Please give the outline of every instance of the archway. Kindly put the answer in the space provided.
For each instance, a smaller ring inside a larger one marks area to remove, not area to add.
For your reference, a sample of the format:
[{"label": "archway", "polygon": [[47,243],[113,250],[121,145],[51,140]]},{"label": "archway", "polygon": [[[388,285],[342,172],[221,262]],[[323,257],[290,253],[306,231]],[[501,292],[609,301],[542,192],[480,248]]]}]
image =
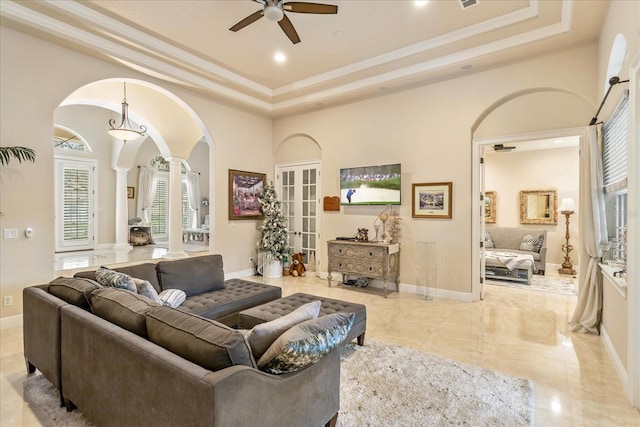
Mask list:
[{"label": "archway", "polygon": [[[515,92],[495,101],[480,114],[471,129],[472,153],[472,243],[472,247],[480,247],[484,230],[484,214],[483,205],[476,196],[481,194],[484,171],[481,162],[484,146],[491,144],[508,143],[573,135],[584,136],[585,122],[596,107],[582,95],[557,88],[542,87]],[[473,256],[472,261],[472,297],[475,302],[482,298],[483,285],[481,287],[481,258]],[[495,129],[506,129],[506,133],[496,134]]]},{"label": "archway", "polygon": [[[207,189],[214,191],[213,175],[215,144],[211,134],[195,111],[177,96],[160,86],[141,80],[115,78],[92,82],[74,91],[61,102],[55,114],[72,108],[75,113],[84,110],[98,111],[99,119],[85,120],[93,129],[92,137],[99,140],[98,145],[106,148],[100,163],[105,174],[102,198],[108,204],[115,205],[115,212],[107,214],[108,210],[101,207],[100,213],[103,217],[102,235],[98,234],[98,245],[104,247],[115,240],[114,249],[129,249],[127,220],[129,211],[135,212],[135,199],[127,199],[127,188],[137,187],[137,177],[132,181],[127,172],[133,168],[136,155],[145,141],[151,141],[165,158],[177,163],[187,160],[196,145],[204,143],[209,147],[204,164],[207,170],[205,176]],[[127,99],[129,103],[129,115],[132,122],[144,124],[149,129],[144,138],[124,143],[113,139],[106,133],[108,119],[102,116],[119,120],[123,93],[122,83],[127,82]],[[167,257],[185,256],[182,246],[182,223],[172,220]],[[179,171],[170,193],[170,208],[172,212],[182,209]],[[86,114],[76,114],[76,119],[87,119]],[[179,214],[172,217],[179,218],[183,215]],[[208,250],[214,250],[211,243]]]}]

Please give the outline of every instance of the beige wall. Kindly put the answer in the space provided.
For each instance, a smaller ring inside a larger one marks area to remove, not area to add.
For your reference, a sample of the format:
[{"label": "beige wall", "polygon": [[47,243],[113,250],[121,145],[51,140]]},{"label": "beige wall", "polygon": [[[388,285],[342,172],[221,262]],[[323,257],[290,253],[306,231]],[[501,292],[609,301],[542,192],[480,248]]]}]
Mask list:
[{"label": "beige wall", "polygon": [[[527,190],[557,189],[558,208],[562,199],[568,197],[573,198],[577,207],[578,203],[579,169],[579,147],[540,150],[534,151],[515,151],[507,153],[492,153],[485,156],[485,187],[487,191],[495,191],[497,195],[496,213],[497,219],[495,226],[547,229],[547,263],[560,264],[564,261],[564,254],[561,250],[561,245],[565,243],[565,217],[558,213],[558,225],[522,225],[519,220],[519,191]],[[571,243],[576,249],[579,245],[578,222],[579,212],[570,217],[570,229]],[[571,252],[571,259],[574,266],[578,265],[578,250]]]},{"label": "beige wall", "polygon": [[[211,151],[209,167],[212,172],[210,194],[212,200],[211,213],[215,219],[212,249],[224,256],[225,271],[232,272],[249,268],[249,257],[254,256],[257,223],[253,221],[227,221],[227,175],[229,167],[272,174],[271,119],[236,107],[216,102],[177,86],[149,78],[128,70],[1,27],[0,32],[0,119],[1,145],[23,145],[37,150],[36,164],[12,162],[9,167],[0,168],[0,228],[19,228],[19,239],[0,239],[0,294],[13,296],[14,306],[0,308],[0,318],[21,313],[23,286],[47,282],[53,278],[54,230],[53,173],[53,154],[52,142],[54,113],[61,102],[76,89],[92,82],[107,78],[136,78],[162,86],[179,97],[194,110],[210,133],[215,147]],[[32,227],[35,235],[30,239],[25,239],[23,232],[26,227]],[[65,64],[58,68],[50,64]]]},{"label": "beige wall", "polygon": [[624,369],[628,370],[628,327],[627,323],[628,317],[628,311],[627,298],[622,296],[611,280],[599,272],[602,277],[603,284],[602,293],[603,302],[602,323],[602,327],[605,329],[614,351]]},{"label": "beige wall", "polygon": [[[401,282],[416,283],[417,271],[417,241],[436,241],[438,246],[438,288],[470,294],[472,245],[471,238],[471,151],[472,129],[486,114],[491,126],[486,126],[483,136],[497,136],[579,126],[588,122],[595,101],[586,102],[595,96],[594,84],[596,76],[596,47],[591,45],[484,72],[466,75],[457,79],[303,115],[278,119],[274,123],[274,147],[292,135],[305,134],[317,141],[322,150],[323,196],[339,195],[338,173],[341,167],[402,162],[402,205],[399,210],[402,217]],[[411,218],[411,183],[453,181],[453,216],[452,220]],[[322,215],[322,242],[337,236],[353,234],[358,227],[371,227],[380,209],[373,207],[342,207],[340,214]],[[561,98],[565,109],[553,112],[554,120],[546,122],[530,114],[520,114],[526,108],[543,111],[559,99],[557,91],[546,91],[526,96],[534,88],[562,88]],[[519,115],[517,126],[506,124],[501,128],[496,122],[513,116],[512,104]],[[326,251],[320,255],[320,271],[326,271]],[[524,95],[523,101],[507,102],[514,93]],[[494,108],[496,114],[487,114]]]}]

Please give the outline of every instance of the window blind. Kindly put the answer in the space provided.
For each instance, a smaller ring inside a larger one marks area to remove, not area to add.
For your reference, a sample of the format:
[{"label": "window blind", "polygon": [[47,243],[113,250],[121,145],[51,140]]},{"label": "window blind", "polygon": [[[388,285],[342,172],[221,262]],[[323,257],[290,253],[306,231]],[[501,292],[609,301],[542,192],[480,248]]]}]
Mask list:
[{"label": "window blind", "polygon": [[150,220],[154,237],[162,239],[168,237],[168,185],[169,183],[167,179],[159,176],[157,179],[155,195],[153,204],[150,210]]},{"label": "window blind", "polygon": [[628,90],[625,93],[611,116],[603,125],[603,181],[605,192],[613,192],[622,190],[627,188],[628,164],[629,115]]},{"label": "window blind", "polygon": [[91,211],[90,206],[91,200],[90,171],[85,168],[64,168],[63,171],[63,242],[70,242],[85,241],[89,239],[90,231]]}]

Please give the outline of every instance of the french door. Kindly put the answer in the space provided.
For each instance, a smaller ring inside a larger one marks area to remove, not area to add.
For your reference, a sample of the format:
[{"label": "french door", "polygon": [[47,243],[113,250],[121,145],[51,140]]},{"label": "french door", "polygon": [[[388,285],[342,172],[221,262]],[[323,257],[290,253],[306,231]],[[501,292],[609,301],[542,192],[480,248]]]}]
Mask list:
[{"label": "french door", "polygon": [[55,251],[60,252],[94,249],[94,231],[95,227],[94,220],[95,182],[96,160],[75,159],[56,157],[54,162],[55,168],[55,178],[56,228]]},{"label": "french door", "polygon": [[315,260],[316,264],[314,270],[317,270],[317,263],[319,259],[319,245],[320,235],[318,215],[320,203],[319,199],[320,189],[320,162],[312,162],[299,164],[281,165],[276,165],[276,174],[277,186],[284,213],[288,223],[290,253],[303,253],[305,265],[311,260]]}]

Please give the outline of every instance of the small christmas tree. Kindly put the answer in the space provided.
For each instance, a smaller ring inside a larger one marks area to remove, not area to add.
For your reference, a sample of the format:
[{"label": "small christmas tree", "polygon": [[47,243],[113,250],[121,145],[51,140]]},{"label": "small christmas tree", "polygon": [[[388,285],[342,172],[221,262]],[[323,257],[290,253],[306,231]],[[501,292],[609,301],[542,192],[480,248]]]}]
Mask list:
[{"label": "small christmas tree", "polygon": [[286,253],[288,253],[288,241],[287,220],[282,211],[281,203],[278,199],[273,183],[272,182],[265,186],[264,190],[259,198],[264,216],[264,221],[261,230],[261,234],[257,250],[270,253],[274,260],[281,261]]}]

